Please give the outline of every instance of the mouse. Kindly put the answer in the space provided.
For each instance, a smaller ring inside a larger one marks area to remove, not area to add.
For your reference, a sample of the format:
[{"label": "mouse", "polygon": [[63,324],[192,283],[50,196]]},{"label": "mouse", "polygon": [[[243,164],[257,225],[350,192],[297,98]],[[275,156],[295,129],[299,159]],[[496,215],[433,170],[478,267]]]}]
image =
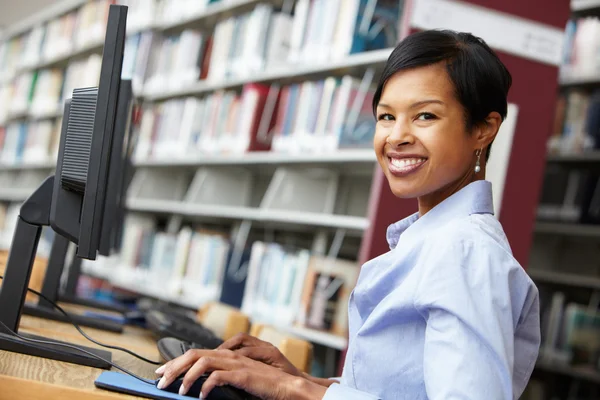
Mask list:
[{"label": "mouse", "polygon": [[[232,386],[217,386],[210,392],[208,396],[203,399],[208,400],[249,400],[253,398],[252,396],[241,390]],[[204,374],[192,384],[185,396],[196,398],[199,398],[201,392],[202,386],[209,376],[209,374]],[[167,387],[161,390],[177,394],[184,379],[184,375],[181,375]],[[155,380],[155,386],[157,386],[161,378]]]}]

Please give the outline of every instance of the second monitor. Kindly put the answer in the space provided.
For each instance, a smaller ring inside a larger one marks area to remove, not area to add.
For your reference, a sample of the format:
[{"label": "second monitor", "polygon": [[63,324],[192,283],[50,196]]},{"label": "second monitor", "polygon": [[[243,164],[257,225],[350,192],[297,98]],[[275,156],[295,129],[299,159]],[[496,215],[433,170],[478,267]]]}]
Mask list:
[{"label": "second monitor", "polygon": [[[128,145],[130,138],[130,125],[133,100],[131,80],[123,80],[120,84],[110,157],[105,204],[101,214],[102,221],[98,254],[109,256],[112,249],[117,249],[122,220],[121,210],[124,206],[123,201],[125,195],[128,171]],[[59,300],[60,283],[66,261],[70,240],[60,234],[56,234],[52,245],[41,292],[50,300],[55,303]],[[116,332],[122,332],[124,324],[105,318],[101,318],[74,313],[69,313],[72,320],[79,325]],[[53,308],[52,304],[40,297],[37,304],[25,304],[23,310],[25,314],[53,320],[69,322],[65,316]],[[72,268],[80,267],[81,258],[74,256],[71,264]],[[89,302],[88,306],[94,306],[93,302]],[[72,273],[77,271],[68,271]]]}]

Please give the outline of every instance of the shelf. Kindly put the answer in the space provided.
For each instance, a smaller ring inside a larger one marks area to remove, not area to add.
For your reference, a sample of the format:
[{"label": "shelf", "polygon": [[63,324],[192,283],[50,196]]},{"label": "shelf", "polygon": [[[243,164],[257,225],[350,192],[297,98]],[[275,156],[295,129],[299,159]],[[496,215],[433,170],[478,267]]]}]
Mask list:
[{"label": "shelf", "polygon": [[584,288],[596,290],[600,290],[600,278],[592,276],[578,275],[570,273],[540,270],[538,269],[528,268],[527,272],[534,281],[555,284],[566,286],[571,286],[579,288]]},{"label": "shelf", "polygon": [[35,189],[22,189],[6,188],[2,188],[0,191],[0,201],[17,202],[23,202],[32,194]]},{"label": "shelf", "polygon": [[46,68],[66,66],[72,59],[84,57],[94,53],[99,53],[103,49],[104,39],[103,40],[86,44],[86,45],[69,52],[50,59],[45,59],[33,65],[24,67],[17,70],[16,74],[18,74],[27,71]]},{"label": "shelf", "polygon": [[342,350],[346,349],[348,342],[347,338],[334,334],[309,328],[298,326],[282,326],[276,325],[275,327],[280,330],[296,336],[301,339],[303,339],[313,343],[338,350]]},{"label": "shelf", "polygon": [[356,163],[373,163],[377,160],[373,149],[364,150],[340,150],[335,152],[322,154],[299,154],[297,155],[272,152],[250,152],[242,155],[234,156],[227,155],[219,156],[215,155],[205,156],[199,156],[183,158],[174,158],[158,160],[144,160],[134,161],[134,166],[139,167],[190,167],[213,166],[240,165],[268,165],[297,164],[320,165]]},{"label": "shelf", "polygon": [[561,235],[585,237],[600,238],[600,225],[591,225],[555,222],[537,222],[535,226],[535,232],[539,233]]},{"label": "shelf", "polygon": [[568,154],[558,154],[548,155],[547,160],[548,163],[554,163],[577,164],[585,164],[596,163],[600,164],[600,151],[591,151],[587,152]]},{"label": "shelf", "polygon": [[548,372],[572,377],[578,379],[600,384],[600,372],[596,371],[589,367],[576,367],[567,365],[563,365],[556,363],[552,363],[537,362],[535,368],[539,370]]},{"label": "shelf", "polygon": [[579,73],[574,73],[570,74],[566,73],[561,74],[559,81],[559,85],[563,87],[596,87],[600,85],[600,72],[594,74],[586,75]]},{"label": "shelf", "polygon": [[571,3],[571,10],[574,12],[579,13],[589,11],[600,8],[600,0],[572,0]]},{"label": "shelf", "polygon": [[[138,284],[134,281],[130,280],[125,280],[114,278],[108,280],[113,286],[121,289],[131,291],[146,296],[185,307],[198,310],[197,309],[203,305],[195,302],[191,301],[183,296],[167,295],[142,284]],[[98,277],[102,279],[106,279],[104,278]]]},{"label": "shelf", "polygon": [[52,162],[36,163],[12,164],[10,165],[0,164],[0,172],[9,171],[33,170],[54,169],[56,165],[55,161],[50,161]]},{"label": "shelf", "polygon": [[50,5],[44,6],[40,11],[33,14],[17,23],[9,25],[0,36],[0,40],[4,40],[20,34],[31,29],[35,26],[69,12],[78,8],[87,2],[87,0],[64,0],[60,1],[57,1]]},{"label": "shelf", "polygon": [[362,71],[369,67],[384,66],[393,49],[389,48],[387,49],[377,50],[354,54],[349,56],[342,60],[335,60],[324,62],[320,64],[301,65],[296,64],[287,66],[284,68],[277,68],[255,76],[239,79],[235,79],[215,82],[207,81],[200,81],[186,86],[186,88],[177,90],[162,90],[158,93],[145,93],[144,97],[150,100],[157,101],[177,97],[196,95],[222,89],[232,89],[240,87],[247,83],[258,82],[266,83],[276,81],[281,84],[298,79],[305,80],[311,77],[317,78],[333,74],[339,75],[351,73],[358,70]]},{"label": "shelf", "polygon": [[247,207],[238,207],[214,205],[202,205],[188,204],[178,201],[145,200],[137,199],[128,199],[127,207],[130,211],[180,215],[191,217],[200,217],[241,220],[248,220],[260,222],[289,224],[301,226],[323,227],[337,229],[345,229],[362,232],[368,228],[369,222],[367,218],[362,217],[290,211],[262,209]]},{"label": "shelf", "polygon": [[201,22],[204,27],[211,22],[222,17],[231,17],[249,11],[255,6],[262,3],[281,4],[282,0],[277,1],[273,0],[266,1],[264,0],[232,0],[207,6],[205,10],[185,16],[185,18],[177,21],[157,22],[153,25],[155,29],[167,30],[184,29],[192,25],[197,25]]}]

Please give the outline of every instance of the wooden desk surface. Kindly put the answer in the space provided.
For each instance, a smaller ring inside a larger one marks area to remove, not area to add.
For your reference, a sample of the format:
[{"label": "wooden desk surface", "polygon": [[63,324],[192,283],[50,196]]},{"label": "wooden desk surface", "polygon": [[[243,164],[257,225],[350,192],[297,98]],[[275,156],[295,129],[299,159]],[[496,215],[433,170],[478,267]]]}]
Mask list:
[{"label": "wooden desk surface", "polygon": [[[77,399],[139,399],[139,397],[123,395],[95,388],[94,381],[105,370],[3,351],[0,351],[0,399],[42,399],[47,400],[72,398]],[[124,347],[152,360],[160,360],[155,340],[150,333],[142,329],[126,326],[123,334],[119,334],[83,327],[84,332],[93,338],[104,343]],[[90,347],[101,348],[86,339],[70,324],[46,320],[24,315],[21,320],[19,331]],[[120,351],[111,350],[115,363],[143,377],[154,379],[156,366],[146,363]]]}]

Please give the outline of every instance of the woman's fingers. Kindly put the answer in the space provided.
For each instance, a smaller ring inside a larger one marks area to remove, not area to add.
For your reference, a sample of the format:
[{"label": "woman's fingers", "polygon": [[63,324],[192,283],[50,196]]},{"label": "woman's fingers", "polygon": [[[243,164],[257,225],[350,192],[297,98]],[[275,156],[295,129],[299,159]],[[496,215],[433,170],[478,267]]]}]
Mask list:
[{"label": "woman's fingers", "polygon": [[270,344],[261,340],[255,337],[249,335],[245,333],[239,333],[223,343],[217,348],[218,350],[222,349],[235,350],[245,347],[255,347],[266,346]]},{"label": "woman's fingers", "polygon": [[182,383],[182,387],[179,393],[180,395],[184,395],[195,381],[206,373],[215,373],[212,371],[223,370],[234,370],[245,367],[243,357],[219,355],[216,351],[215,354],[204,356],[197,361],[186,373]]},{"label": "woman's fingers", "polygon": [[236,387],[249,393],[256,392],[249,384],[249,374],[246,369],[239,369],[232,371],[227,371],[221,370],[212,372],[202,387],[201,393],[203,398],[206,398],[215,387],[228,385]]},{"label": "woman's fingers", "polygon": [[193,349],[189,351],[166,364],[164,370],[162,372],[162,377],[157,386],[160,390],[166,387],[186,371],[200,358],[214,352],[211,350],[205,350]]},{"label": "woman's fingers", "polygon": [[265,347],[244,347],[234,351],[235,353],[248,358],[268,364],[272,364],[274,355],[273,350],[276,348],[272,348],[264,346]]}]

